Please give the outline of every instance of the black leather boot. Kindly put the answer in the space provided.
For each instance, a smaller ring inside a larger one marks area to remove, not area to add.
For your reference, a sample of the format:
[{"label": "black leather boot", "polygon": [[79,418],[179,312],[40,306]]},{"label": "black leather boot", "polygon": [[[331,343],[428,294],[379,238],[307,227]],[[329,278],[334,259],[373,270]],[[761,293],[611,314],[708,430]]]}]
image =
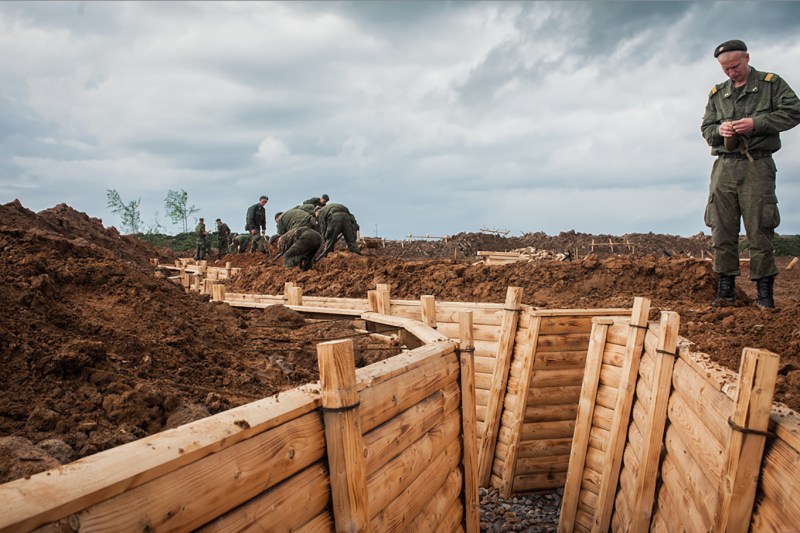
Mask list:
[{"label": "black leather boot", "polygon": [[756,305],[761,308],[771,309],[775,308],[773,293],[774,281],[774,275],[772,276],[764,277],[756,280],[757,294],[757,298]]},{"label": "black leather boot", "polygon": [[735,276],[718,273],[718,286],[716,296],[712,303],[712,305],[724,307],[725,306],[732,306],[736,304],[735,281]]}]

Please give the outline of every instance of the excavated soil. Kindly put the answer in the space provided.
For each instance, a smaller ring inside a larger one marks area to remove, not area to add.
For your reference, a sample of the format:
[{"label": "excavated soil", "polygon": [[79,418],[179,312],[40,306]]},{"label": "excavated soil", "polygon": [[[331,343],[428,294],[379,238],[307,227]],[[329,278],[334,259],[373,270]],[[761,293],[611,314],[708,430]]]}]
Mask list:
[{"label": "excavated soil", "polygon": [[[336,338],[353,337],[359,367],[395,354],[400,347],[356,330],[351,320],[313,321],[281,306],[243,311],[185,292],[151,268],[149,258],[171,256],[64,205],[33,214],[16,201],[0,206],[0,348],[3,358],[0,394],[0,482],[28,475],[318,378],[315,343]],[[721,310],[710,306],[716,280],[709,262],[698,258],[708,251],[708,238],[701,235],[687,239],[650,234],[615,237],[568,233],[553,237],[535,233],[512,239],[482,234],[460,234],[444,242],[412,241],[365,249],[363,257],[336,251],[310,271],[287,270],[263,254],[228,255],[219,262],[244,267],[242,274],[228,283],[228,291],[281,294],[285,281],[296,281],[308,296],[362,297],[378,283],[391,283],[393,297],[415,299],[427,293],[444,300],[502,302],[510,285],[524,288],[523,303],[545,308],[586,308],[630,306],[634,296],[650,297],[655,318],[659,310],[674,310],[681,314],[681,333],[723,365],[737,370],[742,347],[751,346],[776,351],[783,360],[776,399],[800,409],[800,268],[784,271],[790,258],[781,258],[775,296],[781,310],[773,314],[753,307],[754,288],[750,282],[740,283],[740,306]],[[568,262],[546,260],[500,266],[475,264],[477,250],[510,250],[524,246],[556,252],[571,251],[575,260]],[[594,254],[587,245],[609,240],[634,243],[634,250],[595,246]]]}]

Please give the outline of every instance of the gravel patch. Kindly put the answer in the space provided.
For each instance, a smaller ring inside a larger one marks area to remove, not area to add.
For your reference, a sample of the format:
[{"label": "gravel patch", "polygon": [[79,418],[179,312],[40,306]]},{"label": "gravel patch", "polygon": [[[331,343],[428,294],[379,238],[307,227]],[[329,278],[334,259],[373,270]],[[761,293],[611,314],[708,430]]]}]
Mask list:
[{"label": "gravel patch", "polygon": [[556,532],[560,512],[563,489],[525,494],[517,494],[508,499],[502,498],[494,488],[479,488],[480,504],[480,531],[489,533],[512,532]]}]

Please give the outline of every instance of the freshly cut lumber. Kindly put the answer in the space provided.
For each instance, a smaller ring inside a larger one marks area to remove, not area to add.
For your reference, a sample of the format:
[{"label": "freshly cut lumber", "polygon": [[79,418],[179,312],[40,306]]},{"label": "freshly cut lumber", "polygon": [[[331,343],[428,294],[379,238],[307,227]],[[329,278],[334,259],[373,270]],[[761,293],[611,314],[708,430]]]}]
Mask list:
[{"label": "freshly cut lumber", "polygon": [[692,458],[699,464],[708,478],[715,484],[721,479],[724,462],[724,451],[723,446],[703,424],[694,411],[688,406],[679,393],[675,391],[671,396],[668,409],[670,424],[670,428],[680,433],[681,438],[686,444]]},{"label": "freshly cut lumber", "polygon": [[473,332],[474,328],[472,312],[464,311],[459,314],[459,335],[460,341],[459,350],[461,369],[462,429],[462,444],[463,450],[461,464],[463,475],[464,525],[467,533],[478,533],[480,526],[480,501],[479,497],[477,421],[474,377],[475,373]]}]

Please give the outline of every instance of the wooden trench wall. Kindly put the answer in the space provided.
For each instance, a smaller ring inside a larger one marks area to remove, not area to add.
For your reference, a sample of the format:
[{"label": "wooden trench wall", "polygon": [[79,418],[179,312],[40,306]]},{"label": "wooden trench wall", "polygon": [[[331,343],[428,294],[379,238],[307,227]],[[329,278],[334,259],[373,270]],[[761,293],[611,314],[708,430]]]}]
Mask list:
[{"label": "wooden trench wall", "polygon": [[321,381],[307,385],[76,461],[51,471],[0,485],[0,531],[25,531],[40,528],[47,531],[165,531],[238,531],[250,529],[277,531],[477,531],[479,517],[472,356],[470,343],[471,317],[468,312],[459,316],[464,328],[462,347],[427,327],[428,344],[356,371],[351,339],[318,344]]},{"label": "wooden trench wall", "polygon": [[659,322],[648,322],[649,300],[637,298],[631,309],[544,310],[521,304],[522,290],[509,287],[504,303],[439,302],[429,295],[416,300],[391,299],[391,286],[379,284],[365,299],[308,297],[293,283],[287,283],[283,295],[228,294],[220,281],[231,273],[184,272],[177,282],[238,307],[262,308],[280,303],[310,316],[353,318],[373,332],[397,331],[411,351],[365,368],[353,369],[352,342],[338,341],[318,345],[321,382],[289,391],[0,487],[0,531],[89,529],[238,530],[253,528],[290,531],[478,531],[478,486],[495,487],[504,495],[564,486],[560,531],[746,531],[788,531],[800,528],[800,419],[795,412],[771,407],[777,357],[764,351],[746,350],[739,376],[705,361],[677,336],[679,316],[663,311]]}]

